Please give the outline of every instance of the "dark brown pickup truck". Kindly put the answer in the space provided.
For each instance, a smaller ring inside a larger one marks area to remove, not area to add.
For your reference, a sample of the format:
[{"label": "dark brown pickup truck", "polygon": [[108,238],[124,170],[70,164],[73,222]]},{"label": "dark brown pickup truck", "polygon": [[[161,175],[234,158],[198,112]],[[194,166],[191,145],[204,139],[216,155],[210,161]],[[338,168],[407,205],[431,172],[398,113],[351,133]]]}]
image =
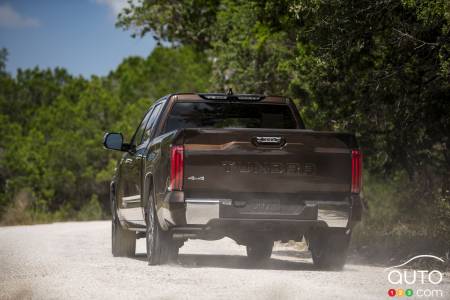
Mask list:
[{"label": "dark brown pickup truck", "polygon": [[314,263],[323,268],[341,268],[345,264],[346,254],[353,226],[361,219],[361,154],[353,134],[306,130],[297,109],[291,101],[284,97],[226,94],[172,94],[157,101],[147,112],[129,143],[124,143],[121,133],[106,133],[103,144],[107,148],[124,152],[111,183],[112,229],[112,252],[115,257],[135,255],[136,238],[146,236],[148,264],[160,264],[177,255],[179,249],[187,239],[200,239],[213,240],[229,237],[246,247],[250,261],[255,262],[270,258],[274,241],[302,240],[304,236],[311,250]]}]

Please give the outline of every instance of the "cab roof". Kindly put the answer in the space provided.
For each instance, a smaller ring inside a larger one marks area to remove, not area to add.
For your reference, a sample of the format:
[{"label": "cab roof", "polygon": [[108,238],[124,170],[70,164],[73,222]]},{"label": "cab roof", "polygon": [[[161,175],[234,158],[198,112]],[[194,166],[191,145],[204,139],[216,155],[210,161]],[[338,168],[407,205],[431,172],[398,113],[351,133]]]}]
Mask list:
[{"label": "cab roof", "polygon": [[228,92],[229,93],[176,93],[169,96],[169,99],[173,97],[175,101],[203,101],[207,100],[212,101],[218,101],[249,102],[267,102],[288,104],[288,98],[281,96],[268,96],[260,94],[236,94]]}]

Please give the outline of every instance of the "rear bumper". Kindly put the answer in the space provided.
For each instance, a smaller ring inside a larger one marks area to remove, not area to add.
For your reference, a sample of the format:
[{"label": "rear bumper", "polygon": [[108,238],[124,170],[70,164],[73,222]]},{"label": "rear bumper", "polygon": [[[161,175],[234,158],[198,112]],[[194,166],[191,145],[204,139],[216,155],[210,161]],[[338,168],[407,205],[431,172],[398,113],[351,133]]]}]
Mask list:
[{"label": "rear bumper", "polygon": [[165,202],[171,202],[174,208],[178,207],[177,211],[166,210],[167,214],[163,217],[172,226],[193,226],[206,227],[229,226],[233,225],[240,226],[258,226],[259,223],[263,226],[273,226],[290,227],[302,225],[309,227],[315,227],[350,228],[361,219],[362,207],[359,195],[354,195],[350,196],[344,201],[330,201],[306,200],[298,207],[289,212],[277,213],[257,212],[241,211],[241,208],[237,208],[232,199],[202,198],[190,198],[184,199],[183,192],[176,192],[177,194],[166,196]]},{"label": "rear bumper", "polygon": [[344,228],[348,227],[351,215],[351,203],[335,203],[315,201],[305,201],[303,213],[292,217],[282,218],[284,217],[271,214],[269,215],[263,214],[257,218],[247,219],[243,215],[242,218],[221,218],[220,210],[222,206],[232,205],[231,199],[186,199],[186,220],[188,225],[211,225],[223,223],[227,221],[237,221],[241,220],[245,223],[269,222],[274,221],[280,223],[296,223],[300,222],[307,223],[313,223],[329,227],[337,227]]}]

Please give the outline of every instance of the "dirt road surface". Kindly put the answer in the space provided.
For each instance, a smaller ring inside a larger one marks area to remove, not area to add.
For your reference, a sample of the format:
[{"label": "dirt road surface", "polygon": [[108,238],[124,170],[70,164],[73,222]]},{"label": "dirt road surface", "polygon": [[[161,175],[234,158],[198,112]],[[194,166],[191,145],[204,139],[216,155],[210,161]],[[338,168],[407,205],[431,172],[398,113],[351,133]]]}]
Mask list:
[{"label": "dirt road surface", "polygon": [[110,251],[110,222],[97,222],[59,223],[44,225],[5,227],[0,227],[0,299],[204,299],[388,299],[387,292],[389,288],[412,288],[415,296],[401,298],[433,299],[430,297],[418,297],[417,293],[419,289],[441,290],[443,294],[434,299],[450,299],[450,283],[449,274],[445,273],[442,283],[438,285],[421,285],[419,280],[415,286],[392,286],[387,279],[387,272],[380,267],[348,264],[342,272],[320,271],[313,266],[309,253],[295,250],[292,246],[277,245],[271,260],[264,266],[253,268],[248,265],[245,254],[245,248],[228,239],[211,242],[196,240],[187,242],[181,250],[178,263],[161,266],[147,266],[144,239],[138,240],[136,258],[113,258]]}]

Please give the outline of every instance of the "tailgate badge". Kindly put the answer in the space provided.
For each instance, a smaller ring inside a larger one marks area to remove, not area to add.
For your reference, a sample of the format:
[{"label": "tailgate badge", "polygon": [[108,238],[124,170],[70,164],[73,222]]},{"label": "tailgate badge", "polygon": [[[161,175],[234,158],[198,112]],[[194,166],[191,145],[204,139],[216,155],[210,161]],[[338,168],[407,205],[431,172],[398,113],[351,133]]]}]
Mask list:
[{"label": "tailgate badge", "polygon": [[205,177],[203,176],[195,177],[197,176],[191,176],[186,178],[189,180],[196,181],[204,181],[205,179]]},{"label": "tailgate badge", "polygon": [[256,137],[256,142],[260,144],[280,144],[282,139],[281,137]]}]

